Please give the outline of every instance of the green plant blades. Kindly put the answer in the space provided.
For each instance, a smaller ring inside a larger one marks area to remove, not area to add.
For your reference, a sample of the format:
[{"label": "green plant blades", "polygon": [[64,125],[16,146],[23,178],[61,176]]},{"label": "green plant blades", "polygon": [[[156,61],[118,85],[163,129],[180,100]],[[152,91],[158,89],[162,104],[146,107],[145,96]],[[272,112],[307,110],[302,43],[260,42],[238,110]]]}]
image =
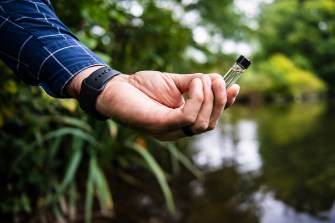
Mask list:
[{"label": "green plant blades", "polygon": [[169,142],[166,143],[167,147],[167,148],[171,154],[172,155],[177,158],[177,160],[183,164],[191,173],[199,179],[203,178],[203,175],[201,171],[192,163],[188,157],[187,157],[181,152],[178,149],[173,143]]},{"label": "green plant blades", "polygon": [[27,213],[31,213],[31,209],[30,202],[29,198],[25,195],[27,194],[22,194],[21,197],[21,203],[23,208]]},{"label": "green plant blades", "polygon": [[[154,141],[158,144],[169,151],[169,152],[173,158],[172,159],[173,164],[175,159],[176,159],[186,167],[193,175],[199,179],[203,178],[203,173],[192,163],[188,157],[187,157],[181,152],[179,150],[172,142],[166,142]],[[174,163],[173,165],[175,165]]]},{"label": "green plant blades", "polygon": [[69,186],[71,182],[73,182],[75,175],[79,165],[82,158],[83,148],[84,142],[83,140],[78,138],[74,138],[73,141],[73,152],[71,156],[69,161],[68,166],[65,172],[65,175],[61,183],[59,188],[58,193],[63,193],[65,189]]},{"label": "green plant blades", "polygon": [[92,167],[93,169],[93,180],[95,187],[96,185],[97,192],[97,196],[100,203],[100,207],[102,210],[103,211],[107,212],[112,210],[113,208],[113,202],[111,192],[108,185],[108,182],[102,171],[99,167],[95,158],[93,161]]},{"label": "green plant blades", "polygon": [[99,167],[97,163],[97,159],[95,155],[93,154],[92,154],[90,159],[89,166],[89,172],[87,182],[86,196],[85,205],[85,222],[87,223],[91,222],[94,195],[94,191],[96,191],[101,210],[106,213],[111,212],[113,209],[113,202],[111,192],[109,188],[108,183],[102,171]]},{"label": "green plant blades", "polygon": [[164,172],[151,154],[147,149],[140,145],[130,141],[127,141],[126,144],[128,147],[132,149],[140,155],[144,160],[156,178],[161,188],[165,198],[168,210],[171,214],[175,214],[175,206],[172,193],[166,179]]},{"label": "green plant blades", "polygon": [[[74,181],[75,175],[79,166],[80,162],[82,158],[84,141],[83,139],[77,137],[73,137],[72,146],[72,153],[69,159],[67,167],[62,181],[58,187],[57,185],[57,191],[48,201],[48,203],[52,205],[53,204],[59,200],[59,197],[63,195],[65,191]],[[59,139],[61,138],[57,138],[55,139]]]},{"label": "green plant blades", "polygon": [[67,116],[55,116],[57,117],[52,117],[51,120],[55,120],[55,121],[59,122],[76,127],[80,129],[84,130],[88,132],[92,131],[92,129],[90,125],[85,121],[81,119],[71,117]]},{"label": "green plant blades", "polygon": [[64,127],[49,133],[43,136],[43,140],[45,141],[49,140],[53,138],[62,137],[66,135],[72,135],[83,139],[91,144],[96,145],[97,143],[97,142],[93,136],[80,129],[76,128],[68,127]]},{"label": "green plant blades", "polygon": [[84,213],[85,219],[85,223],[90,223],[91,221],[92,216],[93,198],[94,197],[93,190],[93,173],[94,175],[93,169],[94,161],[95,157],[92,156],[90,159],[89,163],[88,176],[86,185],[86,189],[85,208],[85,215]]},{"label": "green plant blades", "polygon": [[69,201],[69,214],[70,220],[73,219],[75,219],[76,215],[77,206],[76,205],[77,198],[78,196],[75,183],[73,182],[72,182],[69,187],[68,195]]},{"label": "green plant blades", "polygon": [[84,140],[89,142],[90,144],[97,145],[97,142],[95,138],[91,135],[87,133],[80,129],[68,127],[64,127],[56,130],[44,135],[41,139],[32,143],[25,148],[25,149],[17,158],[13,163],[12,169],[14,169],[15,168],[17,163],[18,163],[34,148],[43,142],[56,138],[60,138],[66,135],[72,135],[79,138],[84,139]]}]

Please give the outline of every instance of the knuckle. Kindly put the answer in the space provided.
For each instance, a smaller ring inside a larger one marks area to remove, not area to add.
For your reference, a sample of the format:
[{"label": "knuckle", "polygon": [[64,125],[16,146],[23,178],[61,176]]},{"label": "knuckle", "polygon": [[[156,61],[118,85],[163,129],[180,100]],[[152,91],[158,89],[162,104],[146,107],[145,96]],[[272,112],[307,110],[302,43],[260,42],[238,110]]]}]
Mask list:
[{"label": "knuckle", "polygon": [[204,100],[208,101],[212,101],[213,104],[214,100],[214,96],[212,92],[213,91],[208,90],[208,92],[207,92]]},{"label": "knuckle", "polygon": [[220,74],[216,73],[213,73],[209,74],[213,76],[212,77],[216,78],[214,79],[218,78],[222,78],[222,76]]},{"label": "knuckle", "polygon": [[226,103],[227,105],[227,100],[224,100],[219,102],[215,105],[222,108],[225,107]]},{"label": "knuckle", "polygon": [[193,127],[195,128],[197,132],[203,132],[207,130],[208,128],[208,123],[207,123],[204,121],[198,123]]},{"label": "knuckle", "polygon": [[217,125],[217,122],[212,122],[214,123],[210,123],[207,129],[209,131],[215,129]]},{"label": "knuckle", "polygon": [[185,116],[185,122],[190,125],[191,124],[195,123],[197,116],[195,115],[189,115]]},{"label": "knuckle", "polygon": [[204,99],[204,95],[200,92],[194,95],[194,99],[199,102],[202,102]]},{"label": "knuckle", "polygon": [[215,106],[222,107],[224,107],[225,106],[227,102],[227,98],[225,97],[221,97],[223,98],[220,98],[216,100],[215,101]]}]

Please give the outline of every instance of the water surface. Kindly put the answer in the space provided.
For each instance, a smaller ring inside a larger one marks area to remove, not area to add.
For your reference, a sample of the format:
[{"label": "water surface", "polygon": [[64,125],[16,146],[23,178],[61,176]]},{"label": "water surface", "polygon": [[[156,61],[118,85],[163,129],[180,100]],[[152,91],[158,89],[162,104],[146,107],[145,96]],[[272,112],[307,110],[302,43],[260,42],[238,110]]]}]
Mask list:
[{"label": "water surface", "polygon": [[204,180],[197,180],[186,170],[170,178],[177,208],[177,215],[171,216],[167,213],[163,197],[156,183],[144,181],[142,186],[135,188],[122,183],[113,189],[117,212],[112,222],[185,222],[189,223],[218,222],[240,223],[249,222],[272,223],[326,223],[335,222],[335,135],[335,111],[333,107],[323,103],[303,104],[250,107],[236,105],[226,111],[218,128],[208,133],[192,138],[184,149],[195,164],[204,171],[205,176]]}]

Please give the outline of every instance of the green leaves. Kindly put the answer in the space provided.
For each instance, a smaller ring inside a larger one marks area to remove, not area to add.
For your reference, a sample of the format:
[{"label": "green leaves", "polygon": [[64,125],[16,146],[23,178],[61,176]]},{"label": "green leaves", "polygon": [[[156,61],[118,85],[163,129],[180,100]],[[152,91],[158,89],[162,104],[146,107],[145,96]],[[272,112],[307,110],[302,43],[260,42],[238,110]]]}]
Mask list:
[{"label": "green leaves", "polygon": [[90,221],[91,223],[93,205],[94,191],[96,191],[96,195],[98,198],[100,205],[101,211],[104,213],[108,213],[112,211],[113,209],[113,204],[111,192],[109,188],[108,182],[104,175],[102,171],[99,167],[97,163],[97,159],[95,155],[92,155],[89,161],[88,178],[87,177],[86,189],[85,212],[85,222],[89,223]]},{"label": "green leaves", "polygon": [[148,150],[141,145],[140,144],[129,141],[127,141],[126,144],[129,148],[133,149],[136,152],[142,157],[146,164],[149,168],[156,178],[161,188],[165,198],[167,204],[167,208],[171,214],[175,214],[175,207],[172,193],[167,182],[165,175],[163,171],[159,165],[155,160]]},{"label": "green leaves", "polygon": [[250,92],[257,92],[261,93],[265,96],[280,94],[292,97],[293,98],[298,98],[314,94],[324,93],[326,90],[326,84],[315,75],[308,71],[300,68],[291,60],[283,54],[275,54],[265,61],[255,65],[255,69],[252,69],[250,73],[246,73],[239,83],[243,89],[243,91]]},{"label": "green leaves", "polygon": [[178,169],[178,167],[175,167],[178,165],[178,161],[179,162],[185,166],[193,175],[199,179],[203,179],[203,175],[201,171],[191,162],[189,158],[185,155],[175,146],[173,142],[161,142],[157,141],[157,143],[161,145],[164,148],[168,150],[171,155],[172,162],[174,169]]},{"label": "green leaves", "polygon": [[335,30],[333,25],[335,20],[334,14],[335,4],[333,1],[295,1],[275,1],[271,4],[264,4],[258,21],[261,28],[254,33],[258,37],[261,48],[258,52],[263,54],[261,58],[265,59],[279,53],[283,54],[293,61],[296,65],[308,70],[324,80],[332,94],[335,92],[334,84],[335,80],[334,76],[335,66],[333,66],[332,59],[335,55],[333,50],[335,42]]}]

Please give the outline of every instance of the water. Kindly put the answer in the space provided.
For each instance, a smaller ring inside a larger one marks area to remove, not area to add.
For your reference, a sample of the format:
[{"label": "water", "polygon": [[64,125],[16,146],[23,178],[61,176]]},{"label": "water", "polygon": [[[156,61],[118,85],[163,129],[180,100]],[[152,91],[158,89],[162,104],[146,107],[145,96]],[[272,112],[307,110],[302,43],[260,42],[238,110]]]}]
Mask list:
[{"label": "water", "polygon": [[144,181],[141,187],[135,189],[122,183],[113,189],[116,206],[116,214],[112,222],[150,222],[201,223],[205,222],[218,223],[226,222],[233,223],[255,222],[264,223],[326,223],[335,222],[335,135],[335,117],[334,108],[325,104],[317,103],[313,104],[298,104],[292,105],[248,107],[235,105],[226,112],[218,128],[208,133],[200,135],[192,139],[185,147],[185,151],[197,166],[202,169],[205,175],[204,180],[197,180],[185,170],[172,178],[171,183],[177,207],[177,214],[172,217],[168,215],[159,187],[154,183]]}]

